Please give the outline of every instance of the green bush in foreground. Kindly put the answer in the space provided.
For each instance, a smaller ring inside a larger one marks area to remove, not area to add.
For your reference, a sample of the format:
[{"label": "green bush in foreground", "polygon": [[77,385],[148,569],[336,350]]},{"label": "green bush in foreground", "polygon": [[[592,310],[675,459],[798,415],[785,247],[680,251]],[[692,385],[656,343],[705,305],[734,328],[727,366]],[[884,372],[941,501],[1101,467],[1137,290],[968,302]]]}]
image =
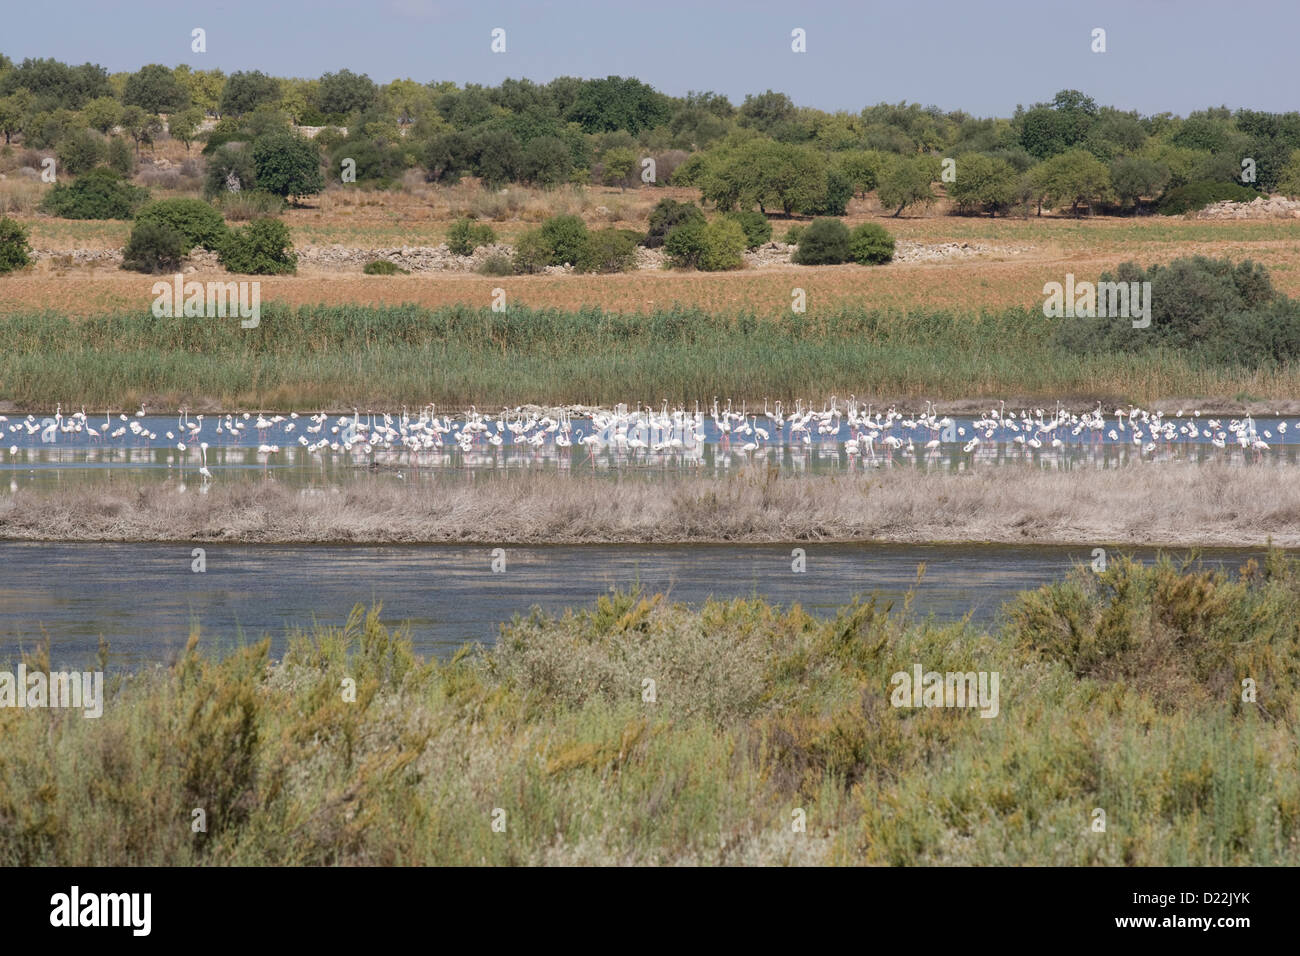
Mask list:
[{"label": "green bush in foreground", "polygon": [[746,247],[752,250],[770,241],[772,236],[772,228],[766,216],[754,210],[745,210],[726,214],[726,217],[738,223],[745,235]]},{"label": "green bush in foreground", "polygon": [[30,262],[30,247],[24,227],[16,221],[7,217],[0,217],[0,275],[27,266]]},{"label": "green bush in foreground", "polygon": [[188,255],[193,248],[200,247],[212,251],[219,250],[227,235],[228,231],[221,213],[208,203],[201,200],[188,198],[171,198],[148,203],[137,212],[135,219],[137,226],[144,223],[157,223],[167,225],[182,237],[184,245],[183,254]]},{"label": "green bush in foreground", "polygon": [[[856,600],[826,619],[756,600],[708,601],[695,610],[657,595],[616,592],[559,615],[536,610],[507,624],[493,648],[466,648],[443,662],[415,656],[408,632],[357,606],[343,626],[293,631],[280,663],[269,667],[270,639],[216,658],[201,653],[197,625],[176,665],[108,681],[105,714],[94,721],[63,709],[0,708],[0,859],[7,865],[346,865],[491,864],[1296,865],[1300,847],[1300,675],[1291,664],[1300,654],[1300,575],[1295,560],[1275,552],[1232,575],[1163,559],[1149,566],[1118,557],[1099,575],[1087,568],[1014,600],[997,630],[914,619],[908,598],[898,610],[876,600]],[[995,717],[988,697],[972,706],[921,706],[898,699],[900,681],[917,665],[940,674],[1000,675]],[[207,809],[207,831],[195,835],[186,824],[195,805]],[[1107,832],[1091,831],[1093,808],[1108,808]],[[28,669],[49,669],[48,649],[27,656]],[[487,825],[497,806],[508,814],[505,835]],[[806,833],[790,827],[794,807],[804,809]],[[647,674],[655,675],[655,701],[642,700]],[[339,694],[345,677],[356,682],[354,702]],[[1243,701],[1242,680],[1250,677],[1257,699]]]},{"label": "green bush in foreground", "polygon": [[57,183],[42,202],[42,210],[52,215],[64,218],[88,220],[131,219],[137,210],[148,198],[148,191],[126,182],[120,174],[105,167],[97,167],[76,178],[71,184]]},{"label": "green bush in foreground", "polygon": [[635,252],[640,236],[633,232],[611,228],[590,231],[575,265],[578,272],[614,273],[627,271],[633,267],[635,260]]},{"label": "green bush in foreground", "polygon": [[658,202],[651,212],[649,218],[649,229],[641,244],[648,248],[656,248],[662,246],[668,233],[677,226],[689,221],[697,222],[702,225],[707,221],[703,212],[692,202],[682,202],[669,198],[664,198]]},{"label": "green bush in foreground", "polygon": [[1131,295],[1134,286],[1140,290],[1149,282],[1149,326],[1135,329],[1136,307],[1131,301],[1128,316],[1117,311],[1111,293],[1098,286],[1096,311],[1117,312],[1101,318],[1061,318],[1056,339],[1060,348],[1087,355],[1120,350],[1132,353],[1160,349],[1181,351],[1208,365],[1249,368],[1283,367],[1300,359],[1300,303],[1277,292],[1264,266],[1247,260],[1240,262],[1196,256],[1144,269],[1136,263],[1123,263],[1114,271],[1101,274],[1101,283],[1119,283],[1118,291]]},{"label": "green bush in foreground", "polygon": [[280,220],[269,218],[254,220],[245,227],[230,232],[220,250],[220,261],[227,270],[234,273],[276,275],[291,274],[296,271],[297,256],[294,252],[288,228]]},{"label": "green bush in foreground", "polygon": [[449,251],[458,256],[470,256],[479,246],[490,245],[496,241],[495,233],[491,227],[485,224],[478,224],[467,218],[455,221],[448,231],[447,243]]},{"label": "green bush in foreground", "polygon": [[182,233],[165,222],[150,220],[136,223],[131,232],[123,253],[122,269],[149,273],[174,272],[179,268],[181,261],[189,251],[188,241]]},{"label": "green bush in foreground", "polygon": [[580,217],[573,215],[561,215],[545,220],[540,229],[540,237],[547,245],[550,251],[550,265],[577,264],[588,238],[588,229]]},{"label": "green bush in foreground", "polygon": [[695,268],[705,271],[721,271],[743,267],[743,253],[746,247],[746,237],[741,225],[731,218],[720,217],[710,223],[690,219],[670,231],[663,245],[673,267]]},{"label": "green bush in foreground", "polygon": [[520,234],[515,241],[512,260],[513,271],[519,274],[535,274],[543,272],[551,263],[553,252],[550,244],[543,236],[540,229],[533,229]]},{"label": "green bush in foreground", "polygon": [[796,264],[809,265],[839,264],[849,261],[851,256],[849,244],[850,237],[848,228],[840,219],[820,218],[814,220],[800,235],[797,249],[792,258]]},{"label": "green bush in foreground", "polygon": [[885,228],[876,223],[863,223],[851,230],[849,236],[849,253],[852,260],[860,264],[882,264],[893,260],[895,241]]}]

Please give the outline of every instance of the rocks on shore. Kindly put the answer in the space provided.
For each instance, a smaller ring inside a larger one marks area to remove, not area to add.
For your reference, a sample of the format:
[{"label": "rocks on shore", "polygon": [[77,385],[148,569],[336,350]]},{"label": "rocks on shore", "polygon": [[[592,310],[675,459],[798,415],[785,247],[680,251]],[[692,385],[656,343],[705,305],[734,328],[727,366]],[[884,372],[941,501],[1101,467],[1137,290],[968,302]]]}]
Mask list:
[{"label": "rocks on shore", "polygon": [[1300,200],[1291,200],[1279,195],[1265,197],[1261,196],[1249,202],[1236,202],[1225,200],[1209,205],[1196,214],[1196,219],[1223,220],[1261,220],[1283,218],[1291,218],[1300,219]]},{"label": "rocks on shore", "polygon": [[[509,245],[498,243],[478,248],[469,256],[453,255],[445,243],[437,246],[407,246],[364,249],[334,244],[326,246],[305,245],[297,249],[299,264],[343,272],[359,272],[369,261],[386,260],[413,273],[441,272],[472,273],[493,256],[511,256],[514,250]],[[895,262],[931,262],[985,255],[1014,255],[1026,250],[1016,247],[1002,247],[966,242],[927,244],[901,240],[896,243]],[[123,256],[120,249],[39,250],[32,252],[35,260],[66,260],[69,265],[120,266]],[[743,254],[746,268],[750,269],[790,265],[797,246],[773,240]],[[668,257],[663,248],[650,249],[638,246],[634,255],[635,268],[639,270],[657,270],[667,267]],[[221,269],[217,254],[196,248],[183,264],[182,272],[216,271]],[[559,275],[575,272],[571,264],[544,268],[543,275]]]}]

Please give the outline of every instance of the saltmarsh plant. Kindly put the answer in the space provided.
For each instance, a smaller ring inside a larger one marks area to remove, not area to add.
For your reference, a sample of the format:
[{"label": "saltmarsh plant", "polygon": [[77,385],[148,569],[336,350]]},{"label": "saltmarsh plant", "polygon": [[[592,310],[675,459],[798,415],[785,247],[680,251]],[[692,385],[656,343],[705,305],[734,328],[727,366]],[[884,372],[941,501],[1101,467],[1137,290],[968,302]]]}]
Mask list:
[{"label": "saltmarsh plant", "polygon": [[[952,381],[982,382],[981,394],[1051,395],[1102,390],[1140,402],[1179,392],[1229,396],[1242,387],[1240,366],[1208,366],[1201,356],[1168,350],[1125,350],[1099,355],[1058,346],[1058,328],[1035,307],[984,312],[870,310],[850,304],[803,316],[786,313],[677,307],[621,312],[590,308],[568,310],[514,305],[502,312],[462,305],[439,307],[312,304],[289,309],[264,302],[260,327],[232,339],[215,323],[171,323],[164,328],[138,312],[106,313],[73,318],[46,311],[0,315],[0,377],[13,401],[30,408],[50,407],[73,393],[88,404],[120,406],[168,394],[179,404],[198,391],[230,406],[319,405],[357,394],[359,362],[373,372],[362,385],[368,400],[384,405],[427,401],[458,407],[561,401],[616,403],[648,390],[707,402],[715,393],[743,400],[779,399],[788,403],[809,393],[851,392],[864,364],[871,365],[874,380],[901,395],[922,398]],[[1260,373],[1257,388],[1278,399],[1300,391],[1300,367]],[[507,380],[499,375],[502,360],[516,370]],[[1026,349],[1044,360],[1025,364]]]},{"label": "saltmarsh plant", "polygon": [[279,215],[285,208],[284,200],[268,192],[257,190],[244,190],[219,194],[217,201],[224,217],[232,221],[248,221],[259,218]]},{"label": "saltmarsh plant", "polygon": [[[587,248],[591,233],[581,218],[575,215],[561,215],[548,218],[539,229],[525,231],[515,241],[513,262],[514,271],[521,274],[535,274],[553,266],[571,265],[583,272],[580,264],[586,251],[589,264],[598,262],[603,258]],[[606,240],[599,244],[607,247],[617,244],[617,240]]]},{"label": "saltmarsh plant", "polygon": [[[552,615],[536,610],[503,626],[495,647],[467,647],[442,662],[419,659],[407,630],[387,625],[380,609],[356,608],[343,625],[293,631],[280,663],[272,666],[267,639],[220,656],[204,653],[196,630],[177,664],[107,681],[108,708],[95,721],[61,710],[0,709],[0,863],[7,865],[347,865],[613,863],[754,863],[1136,865],[1295,865],[1300,859],[1300,754],[1294,744],[1300,677],[1295,670],[1300,584],[1296,561],[1276,552],[1232,576],[1162,561],[1150,566],[1118,559],[1100,576],[1087,570],[1021,598],[997,631],[914,619],[910,606],[863,598],[822,619],[757,600],[707,601],[695,609],[643,592],[612,592],[590,606]],[[895,676],[916,666],[941,673],[999,673],[998,716],[981,718],[979,708],[894,706]],[[1108,809],[1106,833],[1089,828],[1095,806]],[[195,806],[206,811],[207,833],[188,827]],[[487,826],[494,807],[507,813],[504,834]],[[792,807],[803,808],[808,832],[792,832]],[[1254,680],[1258,699],[1242,701],[1243,678]]]},{"label": "saltmarsh plant", "polygon": [[497,253],[487,257],[474,270],[479,274],[489,276],[508,276],[514,274],[514,265],[510,257],[502,253]]},{"label": "saltmarsh plant", "polygon": [[522,232],[515,240],[512,262],[513,271],[520,274],[535,274],[544,271],[551,263],[553,253],[550,244],[543,236],[539,228]]}]

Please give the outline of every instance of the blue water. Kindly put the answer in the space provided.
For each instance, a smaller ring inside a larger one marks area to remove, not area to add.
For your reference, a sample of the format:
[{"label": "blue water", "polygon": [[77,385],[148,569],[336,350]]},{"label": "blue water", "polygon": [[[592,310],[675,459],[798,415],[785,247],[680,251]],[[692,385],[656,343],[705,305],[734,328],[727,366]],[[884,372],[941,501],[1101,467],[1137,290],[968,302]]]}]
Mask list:
[{"label": "blue water", "polygon": [[[504,572],[492,571],[492,548],[439,545],[391,547],[242,546],[204,545],[206,570],[195,573],[191,546],[184,544],[26,543],[0,542],[0,661],[49,637],[55,663],[81,666],[94,659],[100,635],[110,643],[113,665],[131,667],[170,661],[184,648],[193,621],[201,624],[204,646],[217,649],[271,635],[275,657],[284,651],[286,629],[318,622],[341,625],[356,602],[382,602],[386,622],[410,621],[415,646],[424,654],[446,655],[466,641],[493,642],[500,624],[536,605],[551,610],[589,604],[612,587],[640,586],[688,602],[757,595],[785,605],[797,602],[812,613],[829,614],[858,595],[876,594],[900,606],[907,591],[915,585],[914,613],[950,622],[969,614],[977,624],[993,621],[1004,601],[1093,561],[1092,548],[1029,546],[902,546],[867,544],[805,545],[806,572],[794,573],[790,546],[565,546],[506,548]],[[1214,550],[1201,552],[1206,565],[1236,568],[1259,550]],[[1128,552],[1150,561],[1155,552],[1140,549]],[[926,571],[919,586],[915,580],[921,563]]]}]

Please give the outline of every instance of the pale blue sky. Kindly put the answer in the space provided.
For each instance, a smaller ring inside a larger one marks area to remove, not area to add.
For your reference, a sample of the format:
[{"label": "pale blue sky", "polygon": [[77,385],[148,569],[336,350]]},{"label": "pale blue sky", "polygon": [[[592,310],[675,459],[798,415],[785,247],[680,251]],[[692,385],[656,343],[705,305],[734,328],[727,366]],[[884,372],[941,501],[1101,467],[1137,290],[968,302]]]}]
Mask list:
[{"label": "pale blue sky", "polygon": [[[198,68],[259,69],[277,75],[312,76],[346,67],[382,82],[398,77],[493,84],[508,76],[546,81],[558,75],[633,75],[674,96],[691,89],[723,92],[738,105],[746,93],[780,89],[801,105],[857,111],[867,104],[905,100],[983,115],[1009,116],[1016,104],[1047,100],[1060,88],[1079,88],[1104,104],[1151,113],[1226,104],[1275,111],[1300,110],[1295,39],[1300,36],[1299,0],[1258,0],[1230,3],[1194,0],[834,0],[719,2],[704,0],[546,0],[499,2],[492,0],[131,0],[126,5],[96,0],[61,0],[55,5],[9,2],[0,16],[0,50],[14,59],[47,55],[72,63],[96,61],[112,72],[135,69],[147,62],[188,63]],[[807,31],[807,54],[790,52],[790,32],[797,26]],[[208,53],[190,52],[191,28],[207,29]],[[1090,49],[1092,28],[1107,30],[1108,52],[1096,55]],[[507,29],[507,53],[490,53],[490,30]]]}]

